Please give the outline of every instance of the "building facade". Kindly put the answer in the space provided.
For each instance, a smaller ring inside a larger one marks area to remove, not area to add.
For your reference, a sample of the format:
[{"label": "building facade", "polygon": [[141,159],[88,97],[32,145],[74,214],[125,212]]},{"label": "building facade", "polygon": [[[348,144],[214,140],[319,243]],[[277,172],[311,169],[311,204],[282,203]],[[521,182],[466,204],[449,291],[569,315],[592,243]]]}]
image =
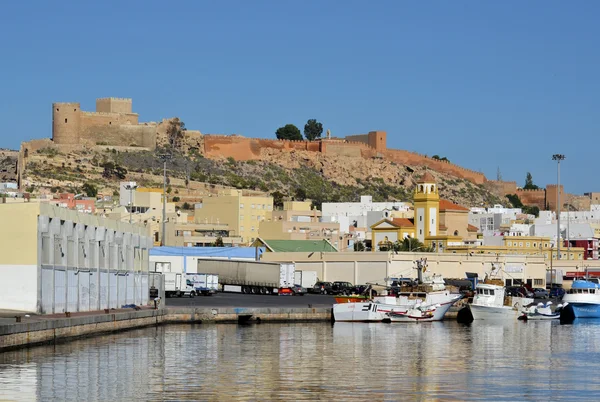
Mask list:
[{"label": "building facade", "polygon": [[273,198],[269,196],[244,196],[241,190],[224,190],[216,196],[204,198],[201,203],[197,203],[195,207],[194,218],[196,223],[215,224],[226,224],[230,229],[231,236],[241,237],[244,244],[248,244],[258,237],[260,222],[272,219],[273,207]]},{"label": "building facade", "polygon": [[43,314],[85,311],[118,308],[126,304],[142,305],[148,303],[148,254],[153,242],[145,228],[96,216],[81,213],[45,203],[0,204],[0,219],[5,229],[0,232],[0,243],[4,247],[0,258],[0,309],[16,310]]}]

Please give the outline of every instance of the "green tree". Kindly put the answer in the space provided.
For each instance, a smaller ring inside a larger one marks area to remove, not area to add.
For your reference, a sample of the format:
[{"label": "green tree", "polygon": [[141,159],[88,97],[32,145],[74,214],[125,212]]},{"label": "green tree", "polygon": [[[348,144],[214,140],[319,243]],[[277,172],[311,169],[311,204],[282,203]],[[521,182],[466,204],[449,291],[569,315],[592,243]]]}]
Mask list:
[{"label": "green tree", "polygon": [[415,252],[413,251],[426,252],[432,252],[433,250],[431,247],[427,246],[416,238],[411,237],[407,237],[400,241],[395,242],[393,247],[394,251]]},{"label": "green tree", "polygon": [[309,141],[313,141],[316,139],[321,137],[323,130],[322,124],[315,119],[309,119],[304,127],[304,134],[305,138]]},{"label": "green tree", "polygon": [[271,193],[271,195],[273,198],[273,204],[274,208],[282,208],[283,206],[283,199],[285,195],[279,191],[274,191],[276,192]]},{"label": "green tree", "polygon": [[172,193],[172,188],[173,187],[169,186],[166,191],[169,195],[170,194]]},{"label": "green tree", "polygon": [[191,206],[188,202],[184,202],[182,205],[182,209],[186,210],[190,210],[192,209]]},{"label": "green tree", "polygon": [[223,247],[225,246],[223,240],[221,236],[218,236],[213,244],[214,247]]},{"label": "green tree", "polygon": [[167,136],[169,144],[172,148],[179,149],[182,147],[186,129],[185,127],[185,123],[178,118],[174,118],[169,122],[169,126],[167,128]]},{"label": "green tree", "polygon": [[539,217],[539,213],[540,211],[539,207],[534,205],[535,206],[523,206],[522,210],[523,210],[524,213],[529,214],[536,215],[534,216]]},{"label": "green tree", "polygon": [[277,139],[286,140],[302,140],[302,135],[299,129],[295,125],[291,124],[286,124],[286,125],[277,129],[276,134]]},{"label": "green tree", "polygon": [[178,196],[174,196],[172,199],[173,202],[178,202],[180,201],[180,197]]},{"label": "green tree", "polygon": [[361,251],[365,251],[365,247],[364,242],[360,241],[356,241],[354,244],[354,251],[361,252]]},{"label": "green tree", "polygon": [[82,187],[82,191],[89,197],[95,198],[97,196],[98,192],[97,188],[90,182],[86,182]]},{"label": "green tree", "polygon": [[533,183],[532,176],[530,172],[527,172],[524,188],[525,189],[530,189],[535,190],[539,189],[539,187]]},{"label": "green tree", "polygon": [[513,208],[521,208],[524,206],[523,205],[518,195],[514,194],[509,194],[505,196],[509,201],[512,204]]}]

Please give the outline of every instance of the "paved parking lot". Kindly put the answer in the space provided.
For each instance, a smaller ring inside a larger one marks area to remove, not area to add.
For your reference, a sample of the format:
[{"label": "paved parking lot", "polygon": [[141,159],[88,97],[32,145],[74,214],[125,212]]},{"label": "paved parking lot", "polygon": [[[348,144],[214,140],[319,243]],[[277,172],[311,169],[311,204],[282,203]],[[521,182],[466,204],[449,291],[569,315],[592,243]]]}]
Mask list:
[{"label": "paved parking lot", "polygon": [[329,295],[319,295],[307,294],[303,296],[288,296],[243,294],[231,293],[218,293],[211,296],[197,296],[193,298],[187,297],[176,298],[176,297],[166,299],[166,306],[193,307],[291,307],[316,307],[331,307],[335,302],[334,297]]}]

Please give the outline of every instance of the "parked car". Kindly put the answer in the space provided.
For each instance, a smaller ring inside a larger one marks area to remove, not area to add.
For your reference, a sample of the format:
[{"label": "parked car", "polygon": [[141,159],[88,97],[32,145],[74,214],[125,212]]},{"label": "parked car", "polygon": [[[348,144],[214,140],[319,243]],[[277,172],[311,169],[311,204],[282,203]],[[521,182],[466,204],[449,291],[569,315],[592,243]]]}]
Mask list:
[{"label": "parked car", "polygon": [[515,297],[521,297],[534,298],[534,293],[522,286],[511,286],[506,288],[506,291],[507,295]]},{"label": "parked car", "polygon": [[334,281],[331,288],[332,294],[343,294],[348,295],[354,292],[354,287],[350,282],[338,281]]},{"label": "parked car", "polygon": [[292,286],[292,290],[294,294],[295,295],[302,296],[306,294],[307,293],[307,289],[298,284],[296,284]]},{"label": "parked car", "polygon": [[311,293],[320,294],[331,294],[332,292],[332,284],[331,282],[327,282],[319,281],[311,288]]},{"label": "parked car", "polygon": [[554,287],[552,288],[551,289],[549,295],[550,298],[562,299],[562,298],[566,292],[565,291],[562,287]]},{"label": "parked car", "polygon": [[549,293],[546,289],[542,288],[535,288],[533,289],[534,297],[536,298],[540,298],[545,299],[549,297]]}]

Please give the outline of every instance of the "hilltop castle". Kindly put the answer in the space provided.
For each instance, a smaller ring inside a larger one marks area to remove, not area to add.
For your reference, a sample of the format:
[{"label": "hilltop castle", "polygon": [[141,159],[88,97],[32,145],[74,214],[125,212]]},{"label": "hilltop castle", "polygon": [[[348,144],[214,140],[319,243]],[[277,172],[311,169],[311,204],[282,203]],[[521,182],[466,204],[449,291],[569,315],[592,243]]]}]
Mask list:
[{"label": "hilltop castle", "polygon": [[[556,203],[556,188],[548,185],[548,191],[544,190],[529,191],[518,189],[515,182],[502,182],[488,181],[483,173],[463,168],[452,163],[405,150],[387,149],[387,135],[385,131],[372,131],[366,134],[350,135],[343,138],[331,138],[330,134],[316,141],[298,141],[252,138],[248,138],[237,135],[204,135],[195,130],[187,130],[183,132],[182,151],[187,152],[192,150],[209,158],[233,158],[239,161],[263,159],[262,151],[266,149],[278,150],[283,152],[298,150],[345,157],[382,158],[399,164],[411,166],[425,166],[433,170],[471,181],[476,184],[485,184],[488,189],[500,196],[508,194],[518,194],[525,204],[554,207]],[[133,112],[131,98],[110,98],[96,99],[96,112],[82,111],[79,102],[52,103],[52,139],[35,140],[23,143],[19,153],[18,170],[19,184],[25,166],[28,153],[44,148],[56,148],[66,151],[84,148],[95,148],[104,149],[108,147],[132,151],[139,150],[152,150],[169,143],[166,132],[172,119],[164,119],[160,122],[148,122],[140,123],[138,114]],[[566,200],[563,196],[561,187],[561,199]]]}]

